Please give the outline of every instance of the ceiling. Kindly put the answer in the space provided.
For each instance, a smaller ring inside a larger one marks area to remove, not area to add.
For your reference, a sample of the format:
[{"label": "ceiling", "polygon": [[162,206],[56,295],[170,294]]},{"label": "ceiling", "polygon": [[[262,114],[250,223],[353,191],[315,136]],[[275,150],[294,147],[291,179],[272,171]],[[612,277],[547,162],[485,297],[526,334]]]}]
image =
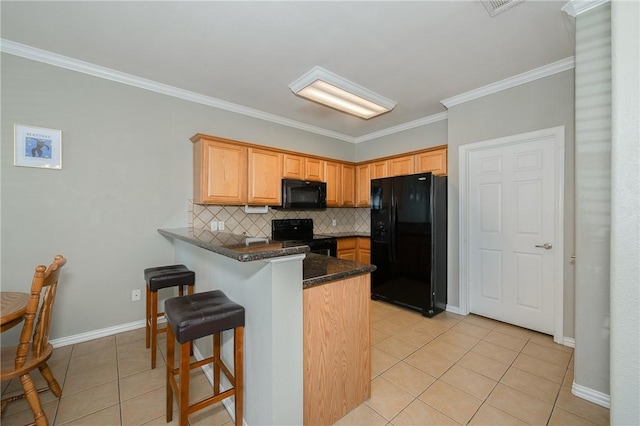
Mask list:
[{"label": "ceiling", "polygon": [[[121,1],[109,2],[79,1],[1,2],[3,51],[8,40],[106,68],[179,89],[178,93],[191,93],[214,105],[354,142],[375,134],[445,112],[443,100],[570,57],[574,55],[573,20],[560,10],[566,1],[525,1],[494,17],[489,15],[480,1],[328,1],[136,2]],[[292,95],[288,85],[315,66],[320,66],[397,102],[394,111],[369,120],[352,117]]]}]

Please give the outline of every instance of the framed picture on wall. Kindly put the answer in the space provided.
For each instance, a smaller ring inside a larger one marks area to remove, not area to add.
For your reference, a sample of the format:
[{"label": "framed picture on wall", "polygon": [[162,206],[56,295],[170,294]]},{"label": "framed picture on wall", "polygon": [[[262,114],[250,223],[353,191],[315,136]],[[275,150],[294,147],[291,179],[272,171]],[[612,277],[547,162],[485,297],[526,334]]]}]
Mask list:
[{"label": "framed picture on wall", "polygon": [[14,165],[18,166],[44,168],[58,170],[62,169],[61,132],[60,130],[27,126],[26,125],[14,124]]}]

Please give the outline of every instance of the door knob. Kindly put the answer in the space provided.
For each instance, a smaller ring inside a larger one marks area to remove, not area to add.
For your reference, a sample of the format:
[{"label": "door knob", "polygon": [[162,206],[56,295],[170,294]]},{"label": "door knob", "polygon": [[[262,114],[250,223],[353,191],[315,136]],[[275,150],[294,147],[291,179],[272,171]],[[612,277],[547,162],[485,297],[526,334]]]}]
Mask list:
[{"label": "door knob", "polygon": [[541,245],[535,245],[535,247],[539,248],[543,248],[547,250],[548,250],[552,248],[552,244],[548,243],[545,243]]}]

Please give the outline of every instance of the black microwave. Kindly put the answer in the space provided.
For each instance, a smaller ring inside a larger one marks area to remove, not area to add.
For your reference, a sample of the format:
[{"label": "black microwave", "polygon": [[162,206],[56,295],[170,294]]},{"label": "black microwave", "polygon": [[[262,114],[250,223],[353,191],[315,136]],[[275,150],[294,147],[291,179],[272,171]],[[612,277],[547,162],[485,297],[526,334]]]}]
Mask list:
[{"label": "black microwave", "polygon": [[321,210],[326,209],[326,183],[322,182],[306,181],[290,179],[282,179],[282,204],[277,208],[291,210]]}]

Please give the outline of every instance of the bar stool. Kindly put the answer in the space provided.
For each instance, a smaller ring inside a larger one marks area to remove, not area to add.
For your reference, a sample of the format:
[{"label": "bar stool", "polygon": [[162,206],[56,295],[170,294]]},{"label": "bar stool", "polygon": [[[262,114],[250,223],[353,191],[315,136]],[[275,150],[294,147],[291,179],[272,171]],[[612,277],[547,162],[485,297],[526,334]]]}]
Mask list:
[{"label": "bar stool", "polygon": [[[178,406],[181,426],[187,425],[188,415],[229,397],[235,396],[235,425],[242,426],[243,408],[243,335],[245,319],[245,311],[243,307],[233,302],[220,290],[215,290],[181,297],[170,298],[165,301],[165,314],[167,321],[167,349],[166,422],[172,421],[173,409],[173,394],[175,390]],[[213,395],[189,405],[189,379],[191,370],[213,362]],[[191,363],[189,350],[191,341],[213,334],[213,356]],[[234,329],[234,373],[232,374],[221,358],[221,332]],[[233,387],[220,393],[220,369],[225,375]],[[175,353],[175,340],[179,344],[179,365],[174,369]]]},{"label": "bar stool", "polygon": [[157,335],[166,332],[166,327],[158,328],[158,318],[164,316],[164,312],[158,312],[158,297],[157,292],[159,289],[179,286],[179,296],[184,296],[184,286],[188,286],[188,294],[194,294],[195,274],[184,265],[178,265],[172,265],[148,268],[144,270],[144,276],[146,284],[146,319],[145,323],[146,329],[146,348],[151,347],[151,368],[154,369],[156,365]]}]

